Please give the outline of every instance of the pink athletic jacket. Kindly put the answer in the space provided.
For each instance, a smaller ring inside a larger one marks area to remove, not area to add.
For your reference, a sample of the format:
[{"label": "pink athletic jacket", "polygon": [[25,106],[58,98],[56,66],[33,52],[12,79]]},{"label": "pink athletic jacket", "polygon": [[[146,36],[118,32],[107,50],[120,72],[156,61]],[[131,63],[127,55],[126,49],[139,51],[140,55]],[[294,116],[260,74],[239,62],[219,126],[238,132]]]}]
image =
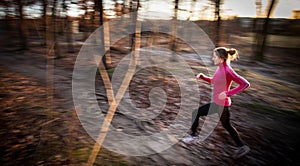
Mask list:
[{"label": "pink athletic jacket", "polygon": [[[230,96],[231,96],[240,92],[250,87],[250,83],[245,79],[237,74],[226,62],[223,62],[223,63],[219,65],[213,76],[214,77],[209,77],[202,75],[201,74],[200,78],[208,82],[213,84],[213,102],[214,102],[219,105],[224,106],[229,106],[231,105],[231,101]],[[220,100],[218,97],[220,93],[224,92],[225,91],[227,95],[227,96],[225,100]],[[233,81],[240,85],[232,89],[230,89],[230,87]]]}]

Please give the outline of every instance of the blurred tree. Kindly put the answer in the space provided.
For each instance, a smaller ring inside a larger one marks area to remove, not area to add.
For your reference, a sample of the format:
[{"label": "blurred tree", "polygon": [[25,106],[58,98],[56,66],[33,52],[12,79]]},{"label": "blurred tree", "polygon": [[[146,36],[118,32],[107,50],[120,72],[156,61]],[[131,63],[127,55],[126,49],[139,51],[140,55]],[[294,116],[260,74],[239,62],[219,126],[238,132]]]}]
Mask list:
[{"label": "blurred tree", "polygon": [[188,18],[187,19],[188,21],[193,17],[194,13],[194,9],[196,6],[196,0],[192,0],[191,4],[191,8],[189,12],[190,14]]},{"label": "blurred tree", "polygon": [[[2,27],[5,32],[6,33],[2,33],[1,36],[2,41],[10,41],[14,35],[13,33],[14,33],[13,29],[14,27],[11,20],[13,19],[11,19],[13,15],[13,14],[10,9],[11,8],[13,4],[10,1],[12,0],[1,0],[0,3],[0,8],[2,8],[4,13],[4,20],[1,20],[2,24]],[[2,42],[1,45],[2,45],[6,48],[8,48],[15,44],[12,42]]]},{"label": "blurred tree", "polygon": [[4,14],[5,14],[4,18],[7,19],[10,17],[10,10],[9,9],[12,5],[11,0],[1,0],[0,3],[0,7],[4,8]]},{"label": "blurred tree", "polygon": [[173,54],[176,48],[176,37],[177,33],[176,35],[177,30],[176,23],[178,15],[178,10],[179,0],[175,0],[174,7],[174,15],[172,23],[172,27],[171,32],[172,35],[169,37],[171,37],[170,48],[173,52]]},{"label": "blurred tree", "polygon": [[58,58],[60,57],[60,50],[58,46],[57,39],[57,33],[58,29],[56,23],[57,25],[57,17],[58,13],[57,12],[58,2],[57,0],[53,0],[52,5],[51,12],[51,19],[50,24],[51,25],[47,24],[47,28],[50,28],[48,32],[50,33],[49,37],[49,41],[51,42],[50,48],[50,52],[54,54],[51,55],[50,53],[50,56]]},{"label": "blurred tree", "polygon": [[46,33],[47,27],[46,28],[47,24],[47,19],[46,21],[47,17],[47,11],[48,1],[46,0],[40,0],[42,3],[42,8],[43,6],[42,11],[42,27],[43,37],[43,41],[42,45],[47,45]]},{"label": "blurred tree", "polygon": [[264,52],[266,44],[268,34],[268,30],[270,19],[276,6],[278,2],[278,0],[269,0],[268,4],[268,8],[267,8],[265,13],[266,17],[265,17],[262,29],[260,29],[257,31],[256,38],[256,48],[255,59],[263,61],[264,59]]},{"label": "blurred tree", "polygon": [[[138,11],[139,6],[139,4],[140,6],[139,1],[140,0],[131,0],[130,4],[130,8],[132,12],[131,15],[133,22],[133,26],[135,30],[137,26]],[[134,51],[136,43],[137,35],[135,32],[132,36],[131,40],[132,50],[133,51]]]},{"label": "blurred tree", "polygon": [[257,0],[255,1],[256,9],[256,15],[257,17],[261,17],[262,15],[262,0]]},{"label": "blurred tree", "polygon": [[19,31],[21,44],[21,50],[28,50],[28,44],[27,37],[28,39],[27,32],[27,25],[25,20],[24,19],[24,6],[34,5],[33,4],[37,1],[33,0],[13,0],[17,7],[19,20],[19,25],[21,25],[17,27],[19,27]]},{"label": "blurred tree", "polygon": [[80,7],[80,9],[84,11],[84,13],[81,17],[80,21],[79,22],[79,31],[82,32],[83,32],[83,36],[84,40],[88,37],[89,31],[88,18],[88,0],[79,0],[78,3],[78,4]]},{"label": "blurred tree", "polygon": [[[263,16],[262,11],[262,0],[257,0],[255,1],[256,11],[256,18],[254,18],[253,23],[253,32],[256,33],[258,28],[259,28],[259,23],[258,23],[260,18]],[[256,39],[256,35],[254,39],[255,41]]]},{"label": "blurred tree", "polygon": [[103,1],[101,0],[94,0],[94,11],[98,11],[99,13],[99,20],[100,26],[103,25]]},{"label": "blurred tree", "polygon": [[135,31],[136,32],[132,35],[131,42],[131,48],[133,55],[134,53],[133,57],[135,58],[135,65],[139,65],[140,64],[139,59],[139,52],[141,36],[141,24],[142,23],[138,22],[138,10],[140,6],[140,1],[138,0],[133,0],[131,1],[131,5],[130,7],[132,12],[131,15],[133,22],[133,27]]},{"label": "blurred tree", "polygon": [[73,24],[73,19],[69,16],[68,16],[67,12],[68,14],[68,4],[72,3],[71,1],[67,0],[63,0],[62,4],[63,14],[65,16],[64,19],[66,35],[67,45],[69,46],[67,46],[68,48],[67,49],[68,53],[74,53],[73,38],[73,27],[72,22]]},{"label": "blurred tree", "polygon": [[216,24],[215,25],[215,31],[214,42],[217,48],[219,46],[220,38],[221,22],[221,13],[220,15],[221,7],[222,3],[223,5],[223,0],[210,0],[211,4],[213,5],[215,10],[214,13],[214,19]]},{"label": "blurred tree", "polygon": [[99,14],[99,22],[100,26],[103,25],[103,0],[93,0],[94,3],[92,16],[93,24],[95,24],[96,12],[100,13]]},{"label": "blurred tree", "polygon": [[[101,49],[106,51],[105,52],[105,53],[102,59],[102,62],[105,67],[105,69],[107,69],[107,65],[111,63],[109,55],[109,50],[106,50],[105,47],[105,41],[106,39],[104,35],[107,34],[104,31],[109,29],[105,29],[105,27],[103,25],[104,21],[103,16],[103,4],[102,0],[94,0],[94,10],[99,11],[99,25],[102,26],[101,37]],[[107,47],[109,47],[108,45]]]},{"label": "blurred tree", "polygon": [[[300,10],[293,10],[292,13],[293,11],[292,19],[300,19]],[[300,1],[300,0],[299,0],[299,1]]]}]

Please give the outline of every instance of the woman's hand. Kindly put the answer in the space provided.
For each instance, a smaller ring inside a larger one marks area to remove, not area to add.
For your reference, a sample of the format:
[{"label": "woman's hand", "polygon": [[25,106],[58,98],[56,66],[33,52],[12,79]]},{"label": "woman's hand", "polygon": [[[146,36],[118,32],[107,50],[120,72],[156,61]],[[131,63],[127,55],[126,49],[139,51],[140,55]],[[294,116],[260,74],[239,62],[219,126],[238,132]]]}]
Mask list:
[{"label": "woman's hand", "polygon": [[227,96],[225,91],[221,93],[220,93],[218,97],[221,101],[222,100],[226,99]]},{"label": "woman's hand", "polygon": [[203,76],[203,73],[202,73],[198,73],[200,74],[196,75],[196,78],[200,78],[202,74]]}]

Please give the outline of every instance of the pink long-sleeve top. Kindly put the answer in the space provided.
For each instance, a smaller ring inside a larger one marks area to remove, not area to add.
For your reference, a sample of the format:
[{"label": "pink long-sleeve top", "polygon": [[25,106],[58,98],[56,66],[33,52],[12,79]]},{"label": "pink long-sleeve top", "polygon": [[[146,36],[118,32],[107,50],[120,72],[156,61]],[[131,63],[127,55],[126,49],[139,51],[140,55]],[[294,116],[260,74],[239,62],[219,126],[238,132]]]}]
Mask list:
[{"label": "pink long-sleeve top", "polygon": [[[225,62],[223,62],[223,63],[219,65],[213,76],[214,77],[208,77],[204,75],[201,75],[200,78],[212,84],[213,84],[213,102],[214,102],[219,105],[224,106],[230,106],[231,104],[231,100],[230,96],[239,93],[244,90],[250,87],[250,83],[245,79],[239,75]],[[224,100],[219,99],[219,94],[225,91],[227,96]],[[230,89],[231,85],[233,81],[237,83],[239,85],[238,86],[232,89]]]}]

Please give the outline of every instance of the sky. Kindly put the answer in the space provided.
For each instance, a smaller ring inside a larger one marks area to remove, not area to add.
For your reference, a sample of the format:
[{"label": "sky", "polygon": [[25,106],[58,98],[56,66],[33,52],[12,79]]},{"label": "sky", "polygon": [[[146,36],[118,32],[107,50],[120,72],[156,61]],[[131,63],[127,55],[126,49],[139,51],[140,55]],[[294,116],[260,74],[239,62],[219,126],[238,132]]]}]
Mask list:
[{"label": "sky", "polygon": [[[214,10],[212,6],[208,4],[208,0],[196,0],[197,2],[193,4],[192,0],[179,0],[179,8],[184,9],[178,12],[179,19],[185,20],[189,18],[190,20],[205,19],[212,19]],[[152,18],[169,19],[173,17],[174,13],[173,11],[174,7],[174,0],[140,0],[142,6],[139,11],[142,18]],[[224,0],[224,4],[222,6],[222,17],[225,18],[230,16],[249,17],[256,17],[256,11],[255,0]],[[274,12],[273,17],[278,18],[291,18],[292,14],[292,10],[300,10],[300,0],[279,0]],[[39,17],[41,9],[39,6],[35,7],[32,6],[25,11],[36,17]],[[74,5],[69,7],[68,15],[74,16],[78,16],[78,14],[83,14],[76,5],[72,4]],[[114,8],[114,4],[113,0],[104,0],[104,8]],[[269,0],[262,0],[262,4],[263,6],[262,11],[265,11]],[[106,10],[107,14],[115,15],[113,10]],[[194,12],[192,15],[189,11],[193,8]],[[4,14],[2,8],[0,11],[0,15]],[[164,12],[162,13],[158,12]]]},{"label": "sky", "polygon": [[[225,2],[223,8],[226,9],[231,9],[233,10],[226,12],[229,14],[236,15],[244,17],[252,17],[256,16],[256,13],[255,0],[225,0]],[[292,15],[292,10],[300,10],[300,0],[279,0],[279,1],[274,12],[274,13],[273,17],[284,18],[290,18]],[[267,3],[268,5],[268,0],[262,0],[263,8],[263,12],[266,8]]]},{"label": "sky", "polygon": [[[188,11],[179,11],[178,16],[182,19],[187,19],[189,16],[191,20],[196,20],[200,18],[213,19],[214,14],[213,16],[214,8],[208,5],[208,0],[197,0],[197,3],[193,4],[191,0],[179,0],[179,8],[187,10]],[[224,4],[222,6],[222,17],[224,18],[232,16],[247,17],[256,17],[256,9],[255,0],[224,0]],[[140,10],[146,15],[150,13],[147,11],[163,11],[167,13],[165,17],[171,17],[173,16],[174,0],[163,0],[165,1],[157,0],[146,0],[153,3],[142,3],[143,9]],[[278,0],[277,5],[273,14],[273,17],[280,18],[291,18],[293,10],[300,10],[300,0]],[[262,0],[262,9],[263,13],[266,10],[269,0]],[[196,14],[192,15],[188,12],[193,7]],[[209,8],[205,8],[206,5]]]}]

